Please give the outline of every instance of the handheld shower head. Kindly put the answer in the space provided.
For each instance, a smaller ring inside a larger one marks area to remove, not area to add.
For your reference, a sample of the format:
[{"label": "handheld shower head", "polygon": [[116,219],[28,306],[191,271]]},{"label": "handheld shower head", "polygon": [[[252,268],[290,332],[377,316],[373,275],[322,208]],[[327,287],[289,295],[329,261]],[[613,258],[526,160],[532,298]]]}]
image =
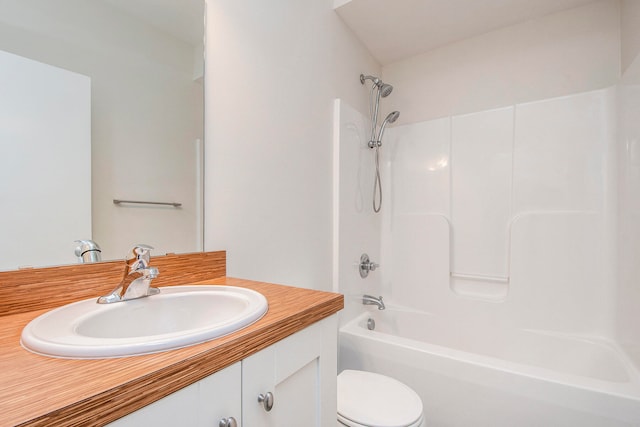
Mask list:
[{"label": "handheld shower head", "polygon": [[381,143],[382,137],[387,124],[392,123],[393,123],[398,119],[400,115],[399,111],[394,111],[390,113],[389,113],[383,122],[381,126],[380,130],[378,134],[377,141],[378,147]]},{"label": "handheld shower head", "polygon": [[400,114],[400,112],[398,111],[394,111],[390,113],[389,113],[387,117],[385,118],[385,122],[392,123],[394,123],[399,118]]}]

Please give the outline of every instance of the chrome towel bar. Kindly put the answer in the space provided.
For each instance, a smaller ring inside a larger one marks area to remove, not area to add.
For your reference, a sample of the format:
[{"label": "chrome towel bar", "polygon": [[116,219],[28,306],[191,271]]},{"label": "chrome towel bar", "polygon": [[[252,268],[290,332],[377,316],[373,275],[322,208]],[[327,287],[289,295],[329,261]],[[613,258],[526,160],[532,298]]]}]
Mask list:
[{"label": "chrome towel bar", "polygon": [[173,202],[159,202],[145,201],[123,200],[117,199],[113,199],[113,203],[117,205],[124,204],[122,203],[131,204],[136,204],[157,205],[161,205],[177,207],[181,207],[182,205],[181,203]]}]

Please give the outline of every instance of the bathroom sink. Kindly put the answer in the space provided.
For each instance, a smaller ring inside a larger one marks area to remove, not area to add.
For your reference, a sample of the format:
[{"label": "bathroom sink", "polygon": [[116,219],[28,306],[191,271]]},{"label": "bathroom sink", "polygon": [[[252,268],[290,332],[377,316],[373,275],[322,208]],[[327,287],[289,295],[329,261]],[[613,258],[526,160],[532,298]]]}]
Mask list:
[{"label": "bathroom sink", "polygon": [[109,304],[97,304],[95,298],[66,305],[43,314],[30,322],[23,330],[21,338],[22,346],[34,352],[49,356],[69,358],[107,358],[145,354],[183,347],[207,341],[238,330],[255,322],[266,313],[268,306],[266,298],[258,292],[243,288],[225,286],[195,285],[163,287],[159,294],[143,298]]}]

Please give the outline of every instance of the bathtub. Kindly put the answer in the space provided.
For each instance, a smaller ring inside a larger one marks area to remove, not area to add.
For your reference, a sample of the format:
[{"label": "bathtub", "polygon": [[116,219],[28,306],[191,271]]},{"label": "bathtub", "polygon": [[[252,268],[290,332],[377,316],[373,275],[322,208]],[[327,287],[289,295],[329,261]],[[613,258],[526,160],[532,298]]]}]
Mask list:
[{"label": "bathtub", "polygon": [[[371,310],[344,325],[339,331],[340,369],[360,369],[392,376],[412,387],[422,397],[427,426],[484,426],[499,427],[544,426],[597,427],[640,426],[640,382],[638,373],[620,349],[613,343],[601,340],[537,330],[528,330],[505,327],[492,328],[491,334],[475,332],[473,323],[456,323],[422,312],[392,308],[383,311]],[[375,322],[375,329],[368,330],[369,318]]]}]

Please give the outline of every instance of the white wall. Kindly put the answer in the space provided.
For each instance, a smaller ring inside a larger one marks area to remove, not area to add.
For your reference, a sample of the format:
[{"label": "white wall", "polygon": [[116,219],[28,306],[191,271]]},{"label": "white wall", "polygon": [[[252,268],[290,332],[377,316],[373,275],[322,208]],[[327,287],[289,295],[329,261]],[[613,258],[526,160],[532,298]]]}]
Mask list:
[{"label": "white wall", "polygon": [[620,73],[620,24],[619,5],[616,0],[604,0],[467,39],[385,66],[383,70],[384,79],[395,86],[394,94],[389,98],[390,108],[402,111],[398,124],[415,122],[457,114],[471,113],[514,104],[608,87],[617,83]]},{"label": "white wall", "polygon": [[331,1],[299,0],[254,1],[209,0],[207,10],[206,125],[205,250],[227,249],[229,275],[325,290],[332,290],[332,123],[334,98],[342,97],[360,111],[367,111],[366,98],[359,80],[359,73],[378,73],[379,67],[333,12]]},{"label": "white wall", "polygon": [[[104,259],[123,258],[134,243],[146,243],[156,247],[155,254],[167,252],[192,252],[200,250],[197,219],[196,169],[195,140],[202,137],[203,104],[202,85],[193,80],[193,47],[102,2],[75,0],[22,0],[3,3],[0,18],[0,49],[90,76],[92,80],[92,204],[93,236],[76,236],[77,239],[94,238],[102,248]],[[183,209],[118,207],[112,203],[113,198],[140,200],[183,202]]]}]

